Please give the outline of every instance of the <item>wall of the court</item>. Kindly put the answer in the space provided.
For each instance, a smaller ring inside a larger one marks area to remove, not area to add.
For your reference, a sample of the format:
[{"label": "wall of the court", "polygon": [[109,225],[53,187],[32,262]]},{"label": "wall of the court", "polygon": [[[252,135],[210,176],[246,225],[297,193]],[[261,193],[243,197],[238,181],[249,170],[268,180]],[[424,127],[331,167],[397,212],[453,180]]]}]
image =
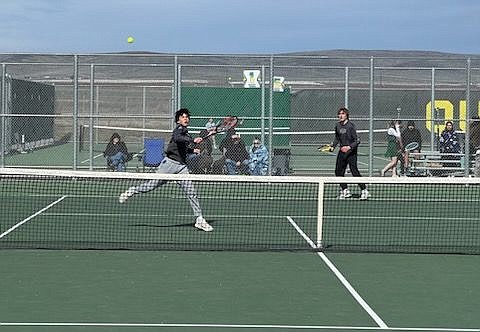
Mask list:
[{"label": "wall of the court", "polygon": [[[467,116],[466,112],[465,91],[459,90],[450,90],[436,89],[435,94],[435,107],[440,110],[434,115],[431,111],[431,90],[427,89],[421,90],[379,89],[374,91],[373,115],[374,123],[374,130],[386,129],[389,121],[397,118],[404,121],[414,120],[424,139],[429,141],[432,124],[434,119],[434,133],[443,131],[445,121],[452,120],[456,129],[460,131],[465,131]],[[317,89],[313,90],[301,90],[292,95],[291,106],[291,115],[293,119],[291,123],[292,131],[296,132],[309,130],[316,131],[329,131],[333,129],[337,111],[340,107],[345,105],[345,93],[343,89]],[[348,93],[348,106],[358,129],[369,129],[370,98],[368,89],[350,89]],[[471,107],[470,117],[480,114],[480,92],[472,91],[470,95]],[[316,137],[300,136],[294,136],[295,143],[313,143],[305,140],[314,141]],[[375,141],[383,141],[386,134],[378,133],[374,135]],[[323,118],[323,121],[315,121],[314,118]],[[361,135],[365,138],[369,135]]]},{"label": "wall of the court", "polygon": [[[249,145],[253,137],[260,134],[262,109],[262,90],[258,89],[209,87],[182,87],[181,92],[181,107],[188,108],[192,113],[191,127],[204,127],[209,117],[213,117],[217,121],[226,116],[233,115],[244,119],[243,124],[237,129],[245,138],[245,143]],[[273,128],[290,128],[290,122],[291,96],[289,89],[282,92],[274,92],[273,99],[273,117],[278,118],[273,120]],[[289,139],[288,135],[279,135],[274,137],[274,146],[285,146],[289,145]],[[269,91],[267,90],[265,94],[265,117],[268,118],[269,114]],[[267,119],[264,126],[269,127]],[[248,128],[253,128],[253,130],[248,130]]]},{"label": "wall of the court", "polygon": [[54,118],[47,115],[54,115],[55,111],[55,89],[53,85],[46,84],[16,79],[11,79],[9,83],[9,96],[8,109],[7,113],[12,114],[43,115],[35,117],[12,117],[7,120],[10,124],[9,140],[11,145],[14,149],[31,149],[53,144],[54,132]]}]

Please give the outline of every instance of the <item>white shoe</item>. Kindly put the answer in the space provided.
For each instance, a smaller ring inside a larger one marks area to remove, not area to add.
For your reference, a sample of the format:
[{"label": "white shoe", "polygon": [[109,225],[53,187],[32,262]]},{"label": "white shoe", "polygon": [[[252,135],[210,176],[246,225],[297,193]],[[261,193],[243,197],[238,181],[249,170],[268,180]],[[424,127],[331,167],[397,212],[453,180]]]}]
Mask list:
[{"label": "white shoe", "polygon": [[199,229],[204,231],[207,232],[213,231],[213,227],[209,224],[207,222],[202,216],[198,216],[200,217],[197,217],[196,222],[194,226]]},{"label": "white shoe", "polygon": [[370,195],[367,189],[365,189],[361,191],[360,201],[361,200],[366,200],[368,199]]},{"label": "white shoe", "polygon": [[351,197],[352,195],[348,188],[347,189],[341,190],[339,197],[339,199],[345,199]]},{"label": "white shoe", "polygon": [[133,187],[130,188],[121,194],[120,193],[119,199],[119,203],[125,203],[128,199],[134,195]]}]

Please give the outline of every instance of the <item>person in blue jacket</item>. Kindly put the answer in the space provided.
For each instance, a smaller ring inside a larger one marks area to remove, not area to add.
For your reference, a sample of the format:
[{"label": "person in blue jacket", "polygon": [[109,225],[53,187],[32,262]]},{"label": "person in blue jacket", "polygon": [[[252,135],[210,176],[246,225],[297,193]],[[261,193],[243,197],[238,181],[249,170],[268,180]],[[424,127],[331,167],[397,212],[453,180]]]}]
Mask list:
[{"label": "person in blue jacket", "polygon": [[257,137],[255,137],[252,144],[249,149],[249,170],[251,175],[266,175],[268,170],[268,162],[269,154],[267,148],[262,144],[261,140]]}]

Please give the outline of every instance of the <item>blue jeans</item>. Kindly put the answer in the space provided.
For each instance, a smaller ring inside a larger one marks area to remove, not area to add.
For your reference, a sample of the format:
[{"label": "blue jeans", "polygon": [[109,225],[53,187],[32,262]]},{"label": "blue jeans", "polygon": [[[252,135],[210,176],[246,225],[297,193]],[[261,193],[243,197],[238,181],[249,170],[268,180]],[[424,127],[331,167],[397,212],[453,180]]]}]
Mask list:
[{"label": "blue jeans", "polygon": [[125,164],[126,156],[124,153],[120,152],[119,152],[115,154],[115,155],[107,157],[107,163],[115,169],[115,171],[121,172],[125,172],[126,169]]},{"label": "blue jeans", "polygon": [[251,175],[258,176],[263,176],[267,174],[267,166],[263,164],[257,163],[250,163],[249,166],[249,170]]},{"label": "blue jeans", "polygon": [[241,161],[239,166],[237,166],[237,162],[233,160],[226,158],[225,163],[227,169],[227,173],[230,175],[234,175],[241,174],[245,173],[248,168],[248,160]]}]

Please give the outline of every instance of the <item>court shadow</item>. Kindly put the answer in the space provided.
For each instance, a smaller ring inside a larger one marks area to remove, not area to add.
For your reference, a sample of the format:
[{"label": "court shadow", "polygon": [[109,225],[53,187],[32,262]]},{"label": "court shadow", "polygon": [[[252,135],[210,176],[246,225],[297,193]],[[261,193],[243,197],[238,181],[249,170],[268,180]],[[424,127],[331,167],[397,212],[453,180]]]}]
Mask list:
[{"label": "court shadow", "polygon": [[[160,228],[168,228],[187,227],[194,227],[195,222],[192,222],[190,223],[169,224],[167,225],[151,224],[130,224],[127,226],[137,227],[141,227]],[[210,221],[209,219],[209,224],[213,225],[216,222],[214,221]]]}]

